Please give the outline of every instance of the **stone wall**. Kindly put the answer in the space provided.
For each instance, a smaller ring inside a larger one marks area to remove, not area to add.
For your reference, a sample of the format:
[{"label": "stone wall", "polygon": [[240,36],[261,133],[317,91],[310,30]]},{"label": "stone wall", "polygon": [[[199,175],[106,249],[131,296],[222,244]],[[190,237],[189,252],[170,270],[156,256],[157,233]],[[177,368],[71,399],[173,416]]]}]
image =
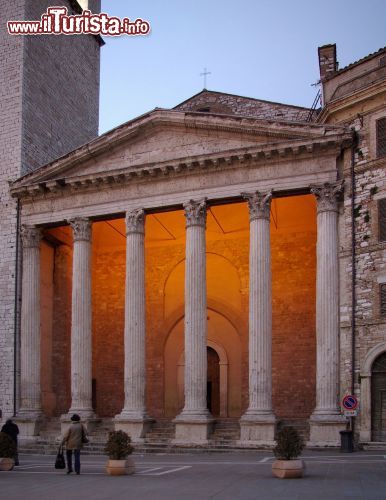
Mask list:
[{"label": "stone wall", "polygon": [[[99,43],[95,37],[88,36],[68,37],[64,36],[28,37],[7,35],[6,20],[38,19],[48,6],[58,4],[52,1],[0,0],[0,44],[2,48],[0,55],[0,209],[1,214],[0,229],[0,405],[4,417],[14,414],[14,350],[19,341],[15,334],[15,287],[16,253],[16,201],[10,197],[8,181],[12,181],[29,171],[42,165],[88,141],[97,135],[98,126],[99,76]],[[96,12],[99,8],[99,1],[95,0],[91,4]],[[71,8],[71,1],[65,0],[60,3]],[[18,359],[16,354],[16,371]]]},{"label": "stone wall", "polygon": [[22,61],[23,37],[11,37],[7,34],[6,21],[12,18],[22,18],[24,13],[24,0],[11,1],[7,0],[0,0],[0,7],[0,163],[0,211],[1,215],[0,250],[0,405],[4,418],[13,414],[14,346],[15,348],[14,331],[15,289],[16,201],[10,197],[9,192],[8,180],[17,178],[20,172],[22,112],[21,102],[22,88]]},{"label": "stone wall", "polygon": [[[386,185],[385,178],[386,158],[376,158],[375,131],[375,121],[386,114],[386,110],[378,107],[373,108],[377,101],[373,101],[362,108],[365,113],[352,120],[350,124],[358,133],[358,144],[354,154],[355,170],[355,201],[354,220],[355,226],[356,278],[355,292],[356,296],[355,319],[356,323],[355,336],[355,367],[354,390],[360,401],[360,411],[357,420],[358,430],[364,425],[363,418],[366,402],[366,395],[362,394],[361,374],[366,357],[370,350],[385,341],[386,318],[380,316],[380,282],[386,282],[386,242],[379,242],[379,227],[378,200],[386,197]],[[347,152],[344,163],[344,170],[346,185],[340,235],[342,244],[341,263],[343,270],[341,296],[341,392],[340,397],[351,392],[352,376],[352,331],[351,322],[352,308],[351,303],[352,285],[351,234],[352,217],[351,176],[350,172],[351,154]]]},{"label": "stone wall", "polygon": [[231,114],[249,116],[256,118],[269,120],[273,119],[277,120],[307,122],[309,116],[310,110],[306,108],[278,103],[234,95],[204,90],[200,93],[175,107],[174,109],[182,111],[204,111],[214,113]]},{"label": "stone wall", "polygon": [[[25,38],[23,110],[23,140],[22,173],[27,173],[65,154],[95,138],[98,133],[99,111],[99,43],[96,37],[88,35],[78,36],[31,36]],[[48,6],[56,4],[50,0],[35,2],[27,2],[26,19],[38,19]],[[59,4],[67,7],[71,13],[71,1],[67,0]]]}]

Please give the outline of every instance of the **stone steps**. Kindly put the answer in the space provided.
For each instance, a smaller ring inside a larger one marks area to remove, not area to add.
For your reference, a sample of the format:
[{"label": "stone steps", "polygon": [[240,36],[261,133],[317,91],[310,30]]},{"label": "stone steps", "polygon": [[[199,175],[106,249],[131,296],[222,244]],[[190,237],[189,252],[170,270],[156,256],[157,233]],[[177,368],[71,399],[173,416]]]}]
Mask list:
[{"label": "stone steps", "polygon": [[361,443],[361,445],[365,451],[371,451],[386,450],[386,442],[377,442],[373,441],[375,442],[367,442]]},{"label": "stone steps", "polygon": [[278,421],[277,426],[277,430],[279,430],[284,427],[288,427],[290,426],[296,429],[302,438],[304,442],[308,442],[310,433],[309,423],[307,419],[283,419]]},{"label": "stone steps", "polygon": [[[238,419],[220,419],[215,423],[214,430],[207,445],[203,446],[186,446],[176,445],[172,443],[175,433],[175,424],[169,419],[160,419],[154,423],[152,429],[147,433],[143,443],[133,445],[136,453],[174,453],[211,452],[262,449],[267,447],[241,447],[238,443],[240,436],[240,427]],[[49,423],[35,442],[21,442],[19,446],[20,453],[39,454],[56,454],[61,439],[59,418],[55,421]],[[89,454],[104,455],[104,449],[108,436],[108,432],[113,429],[113,422],[105,418],[93,432],[89,433],[90,442],[83,447],[82,454]],[[306,442],[309,434],[308,422],[303,419],[287,419],[279,421],[278,428],[291,425],[297,429]]]}]

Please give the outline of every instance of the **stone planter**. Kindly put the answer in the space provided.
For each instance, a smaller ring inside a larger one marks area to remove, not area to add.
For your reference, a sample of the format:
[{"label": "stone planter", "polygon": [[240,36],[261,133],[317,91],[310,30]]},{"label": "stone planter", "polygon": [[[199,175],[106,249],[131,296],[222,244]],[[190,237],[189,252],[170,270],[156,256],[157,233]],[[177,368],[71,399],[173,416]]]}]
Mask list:
[{"label": "stone planter", "polygon": [[9,471],[13,469],[14,465],[14,460],[11,458],[0,458],[0,470],[3,471]]},{"label": "stone planter", "polygon": [[279,478],[301,478],[303,475],[304,465],[302,460],[276,460],[272,466],[272,471],[275,476]]},{"label": "stone planter", "polygon": [[127,459],[121,460],[115,460],[109,459],[106,468],[106,472],[110,475],[116,476],[121,475],[129,475],[134,473],[135,469],[134,461],[132,457],[128,457]]}]

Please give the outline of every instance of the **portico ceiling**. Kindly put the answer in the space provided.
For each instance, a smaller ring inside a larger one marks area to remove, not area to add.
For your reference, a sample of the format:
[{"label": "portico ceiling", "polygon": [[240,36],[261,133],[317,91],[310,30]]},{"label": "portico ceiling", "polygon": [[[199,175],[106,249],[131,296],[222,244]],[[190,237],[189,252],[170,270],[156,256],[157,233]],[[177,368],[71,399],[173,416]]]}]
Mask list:
[{"label": "portico ceiling", "polygon": [[[316,230],[316,209],[313,195],[306,195],[286,198],[274,199],[271,206],[271,234],[309,230]],[[247,202],[242,202],[231,204],[214,206],[209,208],[207,214],[207,229],[206,234],[207,240],[223,238],[231,238],[249,231],[249,220]],[[185,224],[184,215],[182,210],[148,214],[146,218],[146,245],[171,244],[178,241],[183,243],[185,236]],[[125,224],[123,218],[108,221],[98,222],[93,225],[93,241],[95,246],[99,248],[103,247],[120,246],[125,244]]]}]

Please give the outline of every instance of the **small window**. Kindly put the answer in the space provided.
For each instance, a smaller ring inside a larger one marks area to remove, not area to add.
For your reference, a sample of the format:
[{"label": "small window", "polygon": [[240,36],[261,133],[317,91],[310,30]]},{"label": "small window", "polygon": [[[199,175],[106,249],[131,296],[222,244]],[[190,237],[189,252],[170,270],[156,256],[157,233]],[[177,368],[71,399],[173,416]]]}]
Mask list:
[{"label": "small window", "polygon": [[379,230],[379,240],[382,241],[386,241],[386,198],[384,198],[378,201],[378,210]]},{"label": "small window", "polygon": [[378,120],[377,119],[376,126],[376,141],[377,157],[382,157],[386,156],[386,117]]},{"label": "small window", "polygon": [[382,317],[386,317],[386,283],[384,283],[380,285],[380,309],[381,315]]},{"label": "small window", "polygon": [[205,108],[200,108],[196,110],[199,112],[205,112],[209,113],[210,112],[210,108],[208,107],[203,107]]}]

